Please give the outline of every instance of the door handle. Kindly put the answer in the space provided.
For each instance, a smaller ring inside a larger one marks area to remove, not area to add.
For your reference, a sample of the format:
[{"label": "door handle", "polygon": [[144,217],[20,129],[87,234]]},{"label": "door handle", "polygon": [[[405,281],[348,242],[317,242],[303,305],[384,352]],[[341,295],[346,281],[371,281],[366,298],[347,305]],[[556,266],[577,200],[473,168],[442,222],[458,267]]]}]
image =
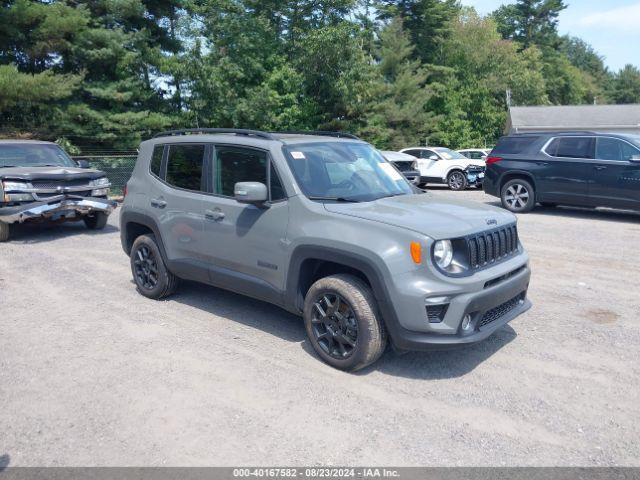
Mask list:
[{"label": "door handle", "polygon": [[547,162],[538,162],[537,161],[538,165],[543,166],[547,166],[550,164]]},{"label": "door handle", "polygon": [[225,214],[221,211],[217,209],[215,210],[206,210],[205,213],[205,218],[209,219],[210,220],[217,221],[221,220],[225,218]]},{"label": "door handle", "polygon": [[608,168],[605,166],[598,166],[594,167],[596,169],[594,170],[600,171],[605,170]]},{"label": "door handle", "polygon": [[167,202],[160,198],[155,198],[157,199],[151,199],[150,202],[153,207],[162,209],[166,207],[167,203]]}]

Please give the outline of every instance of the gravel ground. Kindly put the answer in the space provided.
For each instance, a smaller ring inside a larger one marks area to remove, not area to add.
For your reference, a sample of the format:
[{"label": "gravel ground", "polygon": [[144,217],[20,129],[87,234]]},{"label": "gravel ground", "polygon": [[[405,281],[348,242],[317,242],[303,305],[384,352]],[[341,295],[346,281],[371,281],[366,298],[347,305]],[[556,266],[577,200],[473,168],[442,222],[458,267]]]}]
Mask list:
[{"label": "gravel ground", "polygon": [[[336,371],[320,362],[309,347],[301,320],[267,304],[205,286],[184,283],[176,297],[157,303],[135,293],[127,260],[120,247],[117,214],[103,232],[89,233],[82,224],[20,229],[12,242],[0,245],[0,453],[12,466],[39,465],[307,465],[311,464],[467,466],[543,466],[640,465],[640,368],[637,361],[640,339],[639,260],[640,216],[617,212],[562,209],[542,210],[520,217],[520,237],[531,255],[534,274],[530,291],[534,308],[481,344],[453,352],[395,354],[389,351],[376,365],[354,375]],[[437,190],[435,194],[495,203],[478,190],[459,193]]]}]

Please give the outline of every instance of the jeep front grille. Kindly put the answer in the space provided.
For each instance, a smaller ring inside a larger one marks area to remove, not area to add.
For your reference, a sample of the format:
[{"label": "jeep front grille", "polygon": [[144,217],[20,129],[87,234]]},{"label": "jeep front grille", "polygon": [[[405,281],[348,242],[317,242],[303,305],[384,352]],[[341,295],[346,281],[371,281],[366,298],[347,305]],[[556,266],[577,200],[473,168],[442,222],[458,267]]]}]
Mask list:
[{"label": "jeep front grille", "polygon": [[469,257],[469,264],[472,269],[478,269],[506,258],[512,255],[518,251],[518,234],[516,225],[511,225],[500,229],[484,232],[469,238],[467,241],[467,245]]}]

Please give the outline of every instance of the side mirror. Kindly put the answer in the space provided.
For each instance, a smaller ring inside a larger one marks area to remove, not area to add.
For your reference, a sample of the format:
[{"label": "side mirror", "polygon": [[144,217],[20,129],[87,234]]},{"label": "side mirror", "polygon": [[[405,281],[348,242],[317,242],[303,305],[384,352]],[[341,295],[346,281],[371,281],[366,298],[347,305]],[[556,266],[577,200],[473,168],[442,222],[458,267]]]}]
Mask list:
[{"label": "side mirror", "polygon": [[257,205],[262,205],[268,201],[268,191],[265,184],[258,182],[239,182],[234,185],[234,197],[239,203],[243,203]]},{"label": "side mirror", "polygon": [[83,159],[79,159],[81,160],[77,160],[76,162],[79,168],[85,169],[89,169],[90,167],[90,166],[89,162]]},{"label": "side mirror", "polygon": [[435,161],[439,160],[439,157],[435,155],[431,155],[429,158],[429,160]]},{"label": "side mirror", "polygon": [[633,163],[640,163],[640,155],[634,155],[630,158],[630,162]]}]

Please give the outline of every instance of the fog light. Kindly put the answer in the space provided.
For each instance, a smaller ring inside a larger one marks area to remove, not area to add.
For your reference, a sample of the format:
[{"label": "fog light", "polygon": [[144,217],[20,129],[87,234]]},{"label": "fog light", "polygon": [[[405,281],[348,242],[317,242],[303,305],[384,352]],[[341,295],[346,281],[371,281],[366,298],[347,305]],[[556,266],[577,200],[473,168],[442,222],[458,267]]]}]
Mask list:
[{"label": "fog light", "polygon": [[462,330],[464,331],[468,331],[471,327],[471,315],[467,314],[463,319],[462,324]]}]

